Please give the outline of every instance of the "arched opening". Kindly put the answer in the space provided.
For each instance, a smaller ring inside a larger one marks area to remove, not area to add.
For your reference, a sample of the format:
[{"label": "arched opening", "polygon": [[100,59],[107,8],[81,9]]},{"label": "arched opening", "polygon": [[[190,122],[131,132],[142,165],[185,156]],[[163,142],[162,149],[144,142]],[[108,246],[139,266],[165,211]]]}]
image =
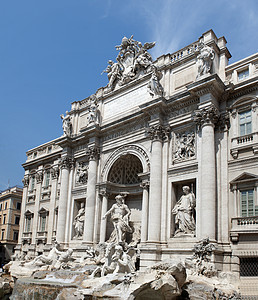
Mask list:
[{"label": "arched opening", "polygon": [[140,183],[140,179],[138,175],[138,174],[143,172],[143,168],[140,159],[135,156],[131,154],[126,154],[121,157],[117,160],[116,160],[111,169],[108,175],[108,181],[112,183],[125,185],[138,184]]},{"label": "arched opening", "polygon": [[[116,203],[115,196],[121,193],[126,194],[125,200],[125,204],[127,205],[131,212],[129,223],[130,227],[132,227],[133,231],[131,234],[127,234],[126,241],[129,243],[140,237],[140,233],[142,212],[142,188],[140,187],[141,179],[139,175],[141,173],[143,173],[143,167],[141,162],[139,158],[132,154],[127,153],[119,157],[113,164],[107,176],[108,182],[109,195],[108,200],[108,211],[112,205]],[[110,218],[109,216],[106,229],[106,240],[109,240],[110,237],[114,228]]]}]

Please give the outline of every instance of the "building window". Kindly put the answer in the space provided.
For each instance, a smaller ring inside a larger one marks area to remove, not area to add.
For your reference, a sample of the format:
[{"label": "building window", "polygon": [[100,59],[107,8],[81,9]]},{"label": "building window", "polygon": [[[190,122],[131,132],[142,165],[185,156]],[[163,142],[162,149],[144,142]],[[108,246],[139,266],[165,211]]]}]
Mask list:
[{"label": "building window", "polygon": [[244,69],[246,70],[243,70],[239,72],[238,73],[238,80],[240,81],[248,78],[249,76],[249,69]]},{"label": "building window", "polygon": [[38,231],[43,232],[44,232],[46,228],[46,215],[42,215],[40,218],[40,230]]},{"label": "building window", "polygon": [[1,240],[4,240],[4,235],[5,231],[6,230],[2,229],[1,236]]},{"label": "building window", "polygon": [[16,241],[18,240],[18,236],[19,232],[18,231],[14,231],[13,234],[13,240]]},{"label": "building window", "polygon": [[18,225],[19,225],[20,220],[20,216],[15,216],[15,224]]},{"label": "building window", "polygon": [[0,216],[0,224],[2,224],[2,216]]},{"label": "building window", "polygon": [[250,110],[243,112],[239,113],[239,118],[240,132],[240,136],[246,135],[251,133],[252,131],[252,123],[251,110]]},{"label": "building window", "polygon": [[241,216],[243,217],[247,217],[258,216],[258,207],[254,202],[254,191],[252,190],[244,190],[246,191],[241,191],[240,195],[241,199]]},{"label": "building window", "polygon": [[7,201],[5,204],[5,211],[7,208]]},{"label": "building window", "polygon": [[45,187],[48,187],[50,183],[50,171],[47,171],[45,174]]},{"label": "building window", "polygon": [[16,208],[17,210],[21,210],[21,203],[19,202],[16,203]]},{"label": "building window", "polygon": [[0,212],[2,209],[2,204],[0,204]]},{"label": "building window", "polygon": [[34,190],[35,186],[35,176],[32,176],[31,179],[31,190]]},{"label": "building window", "polygon": [[240,276],[247,277],[257,277],[258,275],[258,257],[243,257],[241,258],[240,259]]},{"label": "building window", "polygon": [[3,224],[6,224],[6,214],[4,214],[3,217]]},{"label": "building window", "polygon": [[31,217],[26,217],[25,222],[25,232],[30,232],[31,230]]}]

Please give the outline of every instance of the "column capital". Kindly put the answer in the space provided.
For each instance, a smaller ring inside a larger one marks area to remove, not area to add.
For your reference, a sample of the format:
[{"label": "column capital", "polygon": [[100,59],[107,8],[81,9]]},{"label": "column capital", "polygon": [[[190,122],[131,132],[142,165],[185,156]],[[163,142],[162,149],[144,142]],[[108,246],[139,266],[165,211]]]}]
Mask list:
[{"label": "column capital", "polygon": [[194,114],[193,119],[196,124],[197,124],[198,129],[199,129],[206,125],[215,125],[217,122],[219,118],[219,112],[217,108],[213,105],[209,105],[211,106],[205,107],[195,111]]},{"label": "column capital", "polygon": [[170,131],[170,127],[168,126],[164,126],[159,124],[155,124],[157,125],[154,125],[149,128],[148,127],[147,133],[149,136],[153,141],[157,140],[164,141],[164,140],[169,139],[168,138]]},{"label": "column capital", "polygon": [[87,151],[86,149],[86,155],[87,155],[89,160],[97,160],[99,158],[99,154],[100,152],[98,147],[96,146],[91,146],[93,147],[89,147]]},{"label": "column capital", "polygon": [[51,175],[53,179],[57,179],[59,175],[59,166],[57,165],[53,166],[52,165],[51,171]]},{"label": "column capital", "polygon": [[74,160],[73,159],[68,157],[67,155],[66,157],[62,157],[60,163],[61,169],[68,169],[72,168],[74,164]]},{"label": "column capital", "polygon": [[37,171],[36,175],[36,179],[37,183],[41,183],[43,180],[43,170],[38,170],[40,171]]},{"label": "column capital", "polygon": [[217,127],[220,131],[224,131],[229,129],[230,125],[230,121],[229,112],[224,113],[226,114],[220,114],[218,120],[216,124],[216,129]]},{"label": "column capital", "polygon": [[141,182],[140,186],[142,189],[146,189],[147,190],[148,189],[150,184],[149,181],[144,181],[142,182]]},{"label": "column capital", "polygon": [[24,187],[28,187],[29,183],[29,175],[24,175],[23,179],[22,180]]}]

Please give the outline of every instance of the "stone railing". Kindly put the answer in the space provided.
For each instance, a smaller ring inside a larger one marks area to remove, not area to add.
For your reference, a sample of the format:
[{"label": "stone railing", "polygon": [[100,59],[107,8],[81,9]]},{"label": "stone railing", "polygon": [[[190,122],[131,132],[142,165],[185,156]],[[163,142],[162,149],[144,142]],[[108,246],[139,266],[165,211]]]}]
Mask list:
[{"label": "stone railing", "polygon": [[246,229],[249,230],[258,230],[258,216],[254,216],[252,217],[239,217],[233,218],[231,219],[232,227],[232,231],[241,231]]},{"label": "stone railing", "polygon": [[171,62],[174,63],[187,57],[196,52],[198,48],[198,42],[196,42],[178,51],[173,53],[170,55],[171,59]]},{"label": "stone railing", "polygon": [[255,133],[247,134],[249,135],[240,136],[232,138],[231,142],[233,147],[245,145],[255,142],[257,142],[258,140],[258,134],[256,131]]}]

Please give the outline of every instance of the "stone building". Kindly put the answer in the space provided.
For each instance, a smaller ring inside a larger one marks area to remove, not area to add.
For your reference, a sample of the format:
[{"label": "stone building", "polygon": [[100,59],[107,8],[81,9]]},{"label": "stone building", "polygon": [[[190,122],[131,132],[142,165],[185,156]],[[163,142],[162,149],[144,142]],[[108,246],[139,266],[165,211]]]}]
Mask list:
[{"label": "stone building", "polygon": [[18,242],[19,226],[21,210],[22,192],[22,187],[14,186],[0,192],[0,232],[1,236],[0,245],[0,265],[1,265],[11,260],[11,257],[14,253],[14,249]]},{"label": "stone building", "polygon": [[109,239],[113,229],[111,218],[102,218],[113,204],[118,194],[125,196],[125,202],[130,210],[129,224],[132,231],[127,233],[127,242],[137,243],[140,250],[140,267],[143,268],[163,259],[174,257],[185,257],[192,253],[193,246],[198,241],[207,237],[217,246],[213,258],[218,270],[240,272],[242,276],[251,276],[256,280],[258,275],[258,129],[257,114],[258,88],[258,53],[231,64],[227,64],[231,56],[224,37],[218,38],[210,29],[196,41],[175,53],[163,55],[153,61],[149,51],[156,43],[140,43],[132,38],[123,38],[121,45],[116,47],[117,57],[115,62],[110,61],[106,71],[109,82],[107,86],[99,88],[95,94],[71,104],[71,110],[62,117],[64,135],[28,151],[26,161],[23,165],[25,170],[22,209],[21,227],[17,249],[33,256],[50,250],[53,239],[59,241],[64,248],[72,247],[79,257],[89,245],[96,245]]}]

